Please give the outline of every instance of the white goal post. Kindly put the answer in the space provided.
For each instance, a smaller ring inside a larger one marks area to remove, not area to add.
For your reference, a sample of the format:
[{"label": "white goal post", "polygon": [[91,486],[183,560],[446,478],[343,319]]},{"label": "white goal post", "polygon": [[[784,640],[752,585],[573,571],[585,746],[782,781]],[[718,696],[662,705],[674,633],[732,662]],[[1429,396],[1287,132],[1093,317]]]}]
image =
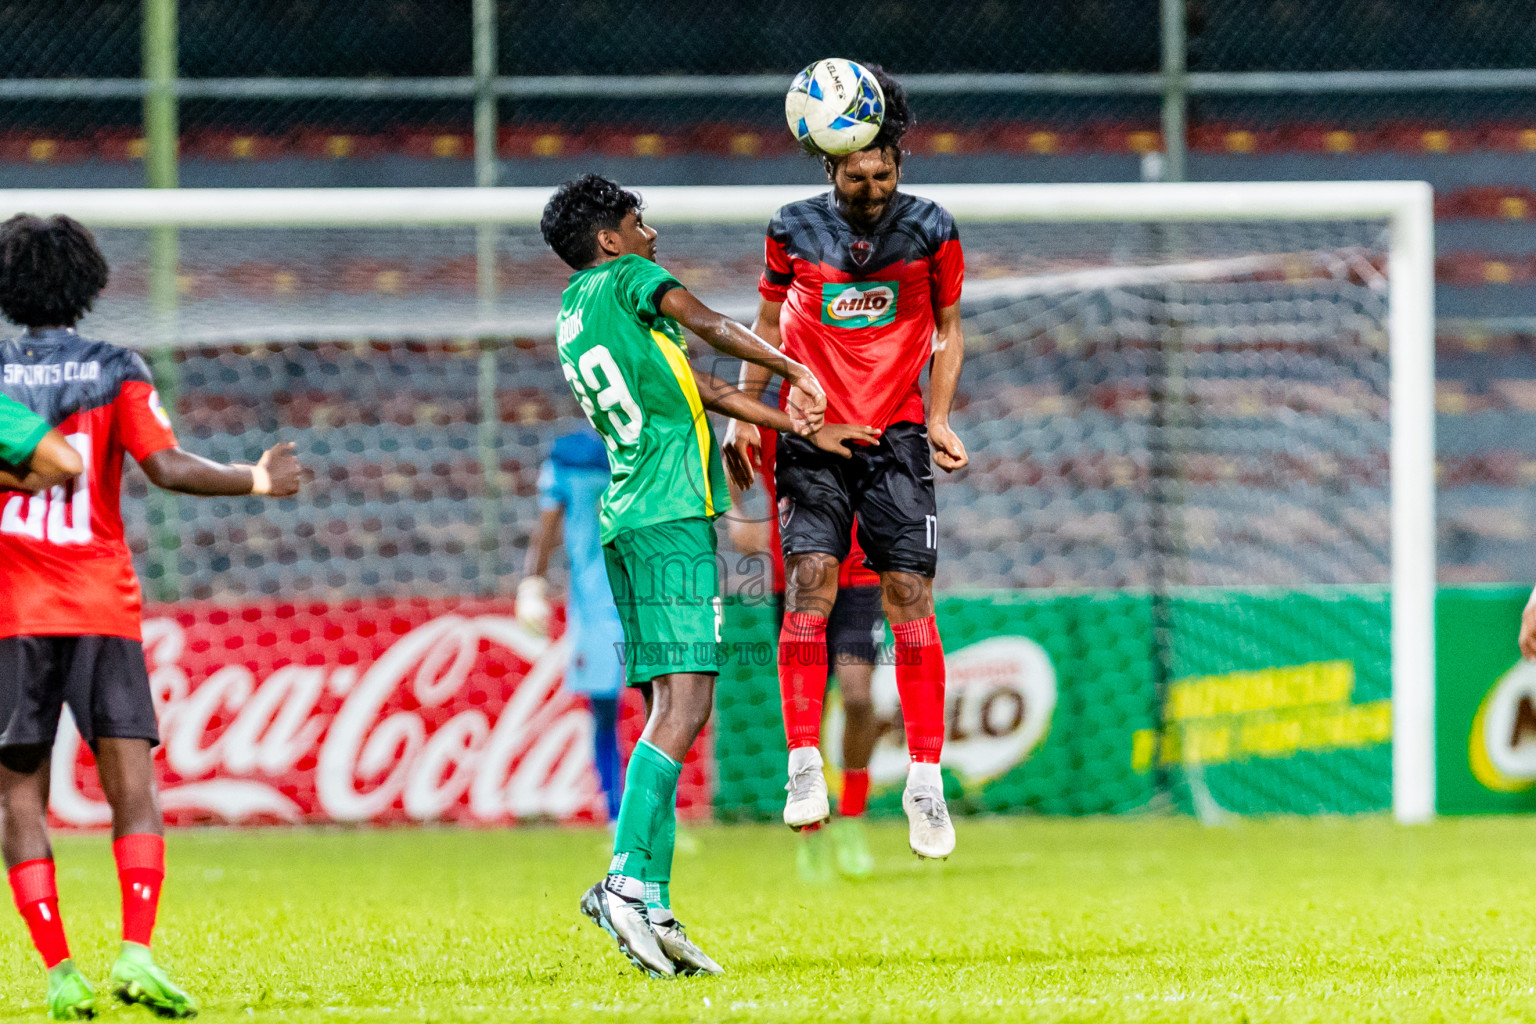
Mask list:
[{"label": "white goal post", "polygon": [[[1393,808],[1399,822],[1424,822],[1434,815],[1435,518],[1433,209],[1431,188],[1421,181],[915,186],[909,190],[944,204],[962,226],[972,218],[991,222],[1074,223],[1124,221],[1151,223],[1241,222],[1384,221],[1389,225],[1388,299],[1390,442],[1390,549]],[[536,225],[551,190],[543,188],[363,189],[0,190],[0,215],[67,213],[93,228],[225,228]],[[800,187],[642,187],[647,219],[655,223],[764,223],[781,204],[805,197],[812,190]]]}]

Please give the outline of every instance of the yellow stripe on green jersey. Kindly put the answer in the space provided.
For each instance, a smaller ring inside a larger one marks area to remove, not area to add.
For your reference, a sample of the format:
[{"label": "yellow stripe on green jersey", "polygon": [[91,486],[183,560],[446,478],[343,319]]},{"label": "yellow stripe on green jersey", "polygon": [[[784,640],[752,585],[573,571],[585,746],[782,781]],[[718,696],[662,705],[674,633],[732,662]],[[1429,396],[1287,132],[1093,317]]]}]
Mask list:
[{"label": "yellow stripe on green jersey", "polygon": [[704,490],[705,515],[712,518],[715,514],[708,470],[709,456],[714,447],[712,434],[696,384],[685,354],[674,340],[662,332],[653,330],[651,335],[670,366],[694,419]]}]

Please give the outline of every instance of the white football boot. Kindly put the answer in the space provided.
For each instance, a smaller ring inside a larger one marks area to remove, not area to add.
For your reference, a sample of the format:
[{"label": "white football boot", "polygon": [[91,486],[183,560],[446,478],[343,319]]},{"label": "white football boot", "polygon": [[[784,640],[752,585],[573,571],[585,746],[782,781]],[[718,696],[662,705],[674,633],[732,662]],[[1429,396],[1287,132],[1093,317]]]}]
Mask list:
[{"label": "white football boot", "polygon": [[902,806],[909,820],[909,846],[919,858],[933,859],[946,859],[955,849],[956,839],[943,794],[941,777],[937,765],[915,762],[910,765],[908,777],[902,800]]},{"label": "white football boot", "polygon": [[718,975],[724,973],[723,968],[688,938],[685,927],[668,911],[659,916],[654,909],[651,913],[651,926],[662,950],[672,962],[678,975],[685,976],[704,974]]},{"label": "white football boot", "polygon": [[615,939],[621,951],[637,968],[653,977],[670,978],[677,973],[670,958],[663,950],[649,919],[647,907],[643,898],[644,886],[638,879],[620,875],[610,875],[586,891],[580,903],[581,912]]},{"label": "white football boot", "polygon": [[785,788],[788,794],[783,815],[784,823],[796,831],[830,820],[830,811],[827,787],[821,755],[815,747],[801,747],[790,751],[788,761],[788,781]]}]

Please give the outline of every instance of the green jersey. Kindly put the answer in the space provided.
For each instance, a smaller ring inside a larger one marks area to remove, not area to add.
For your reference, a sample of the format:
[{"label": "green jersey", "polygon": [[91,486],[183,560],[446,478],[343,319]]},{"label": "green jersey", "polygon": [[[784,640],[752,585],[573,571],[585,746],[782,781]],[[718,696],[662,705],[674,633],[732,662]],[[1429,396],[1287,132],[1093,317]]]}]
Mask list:
[{"label": "green jersey", "polygon": [[4,395],[0,395],[0,460],[17,467],[29,460],[39,443],[50,428],[48,423],[23,405]]},{"label": "green jersey", "polygon": [[669,521],[698,517],[714,518],[730,508],[720,454],[689,365],[682,331],[676,322],[660,313],[659,304],[666,292],[681,285],[666,270],[650,260],[631,254],[573,274],[563,295],[556,340],[563,371],[581,407],[607,446],[612,477],[600,508],[601,540],[606,545],[620,532]]}]

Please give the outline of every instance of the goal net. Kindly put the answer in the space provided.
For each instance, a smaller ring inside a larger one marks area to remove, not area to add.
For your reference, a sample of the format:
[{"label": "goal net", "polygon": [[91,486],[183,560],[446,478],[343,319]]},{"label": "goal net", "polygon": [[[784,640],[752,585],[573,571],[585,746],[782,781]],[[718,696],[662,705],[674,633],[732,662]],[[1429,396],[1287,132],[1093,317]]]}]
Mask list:
[{"label": "goal net", "polygon": [[[968,469],[940,479],[939,618],[949,660],[948,785],[957,811],[1119,812],[1172,805],[1215,821],[1228,814],[1346,812],[1389,809],[1416,821],[1432,809],[1432,327],[1428,187],[1410,183],[1175,186],[913,186],[954,211],[966,254],[966,364],[953,423],[972,455]],[[113,268],[113,283],[81,331],[146,349],[185,445],[217,459],[252,459],[274,440],[294,440],[316,480],[291,502],[152,497],[136,474],[128,490],[133,543],[151,599],[219,604],[510,595],[537,515],[536,476],[553,440],[580,423],[553,351],[553,318],[568,271],[543,246],[536,225],[545,190],[0,193],[10,209],[72,212],[95,230]],[[732,550],[722,526],[722,572],[731,597],[708,798],[722,818],[773,816],[782,800],[783,742],[772,653],[776,627],[761,556]],[[750,321],[767,217],[803,189],[642,188],[661,261],[706,302]],[[892,666],[880,664],[874,681],[882,731],[873,766],[876,808],[896,808],[904,756]],[[729,378],[736,368],[695,346],[696,363]],[[836,699],[827,729],[829,764],[840,764]],[[757,492],[731,515],[760,520],[766,511]]]}]

